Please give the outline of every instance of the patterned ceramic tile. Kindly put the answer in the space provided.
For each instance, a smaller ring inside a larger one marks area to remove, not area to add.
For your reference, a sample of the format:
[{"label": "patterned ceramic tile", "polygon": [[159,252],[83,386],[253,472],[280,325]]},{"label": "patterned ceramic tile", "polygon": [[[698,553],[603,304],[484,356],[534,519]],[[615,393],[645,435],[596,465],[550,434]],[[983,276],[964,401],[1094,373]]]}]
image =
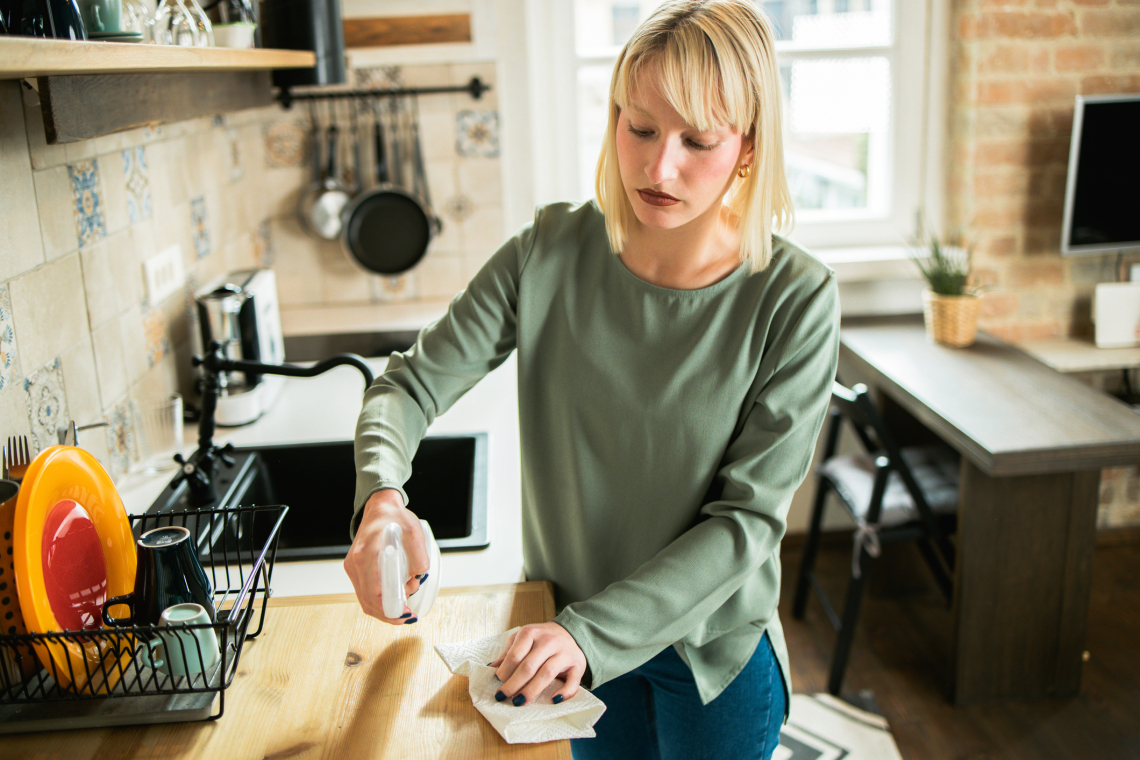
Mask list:
[{"label": "patterned ceramic tile", "polygon": [[276,258],[273,246],[271,220],[267,219],[261,222],[253,238],[254,257],[255,265],[259,268],[269,268],[273,266]]},{"label": "patterned ceramic tile", "polygon": [[20,376],[19,364],[12,317],[10,294],[7,285],[0,285],[0,390],[10,387],[17,381]]},{"label": "patterned ceramic tile", "polygon": [[116,481],[126,473],[130,467],[132,461],[137,461],[138,455],[134,430],[127,402],[124,401],[114,406],[107,415],[108,425],[105,429],[106,440],[110,458],[110,473]]},{"label": "patterned ceramic tile", "polygon": [[191,230],[198,259],[203,258],[211,253],[210,237],[207,222],[206,206],[204,197],[200,197],[191,201]]},{"label": "patterned ceramic tile", "polygon": [[457,125],[456,151],[460,156],[494,158],[499,156],[499,128],[497,111],[481,111],[463,110],[456,115]]},{"label": "patterned ceramic tile", "polygon": [[386,277],[375,277],[371,279],[370,286],[371,299],[375,302],[387,303],[412,301],[416,299],[417,293],[416,281],[414,272],[408,272],[401,275]]},{"label": "patterned ceramic tile", "polygon": [[33,448],[37,452],[58,442],[57,428],[65,427],[69,419],[61,363],[57,358],[50,363],[30,374],[25,381],[26,401],[29,418]]},{"label": "patterned ceramic tile", "polygon": [[79,247],[92,244],[106,236],[106,226],[99,182],[98,163],[96,158],[67,165],[75,204],[75,214]]},{"label": "patterned ceramic tile", "polygon": [[471,198],[461,193],[459,193],[443,202],[442,210],[445,216],[458,224],[462,224],[465,220],[469,218],[474,211],[474,203]]},{"label": "patterned ceramic tile", "polygon": [[383,66],[355,69],[354,73],[357,88],[374,89],[385,89],[400,88],[404,87],[403,70],[401,66]]},{"label": "patterned ceramic tile", "polygon": [[146,159],[145,149],[142,145],[122,151],[129,217],[132,224],[152,217],[152,209],[148,167]]},{"label": "patterned ceramic tile", "polygon": [[308,143],[308,131],[304,122],[297,120],[281,121],[265,125],[263,129],[266,165],[270,167],[288,167],[300,165],[304,162]]},{"label": "patterned ceramic tile", "polygon": [[150,308],[144,303],[142,307],[144,332],[146,341],[145,348],[148,366],[153,367],[163,358],[171,352],[170,341],[163,312],[157,308]]}]

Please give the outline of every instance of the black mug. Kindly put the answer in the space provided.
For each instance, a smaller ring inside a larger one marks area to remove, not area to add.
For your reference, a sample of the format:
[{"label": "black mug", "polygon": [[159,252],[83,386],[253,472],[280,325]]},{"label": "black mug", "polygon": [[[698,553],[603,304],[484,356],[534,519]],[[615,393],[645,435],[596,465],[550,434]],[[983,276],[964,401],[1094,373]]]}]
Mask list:
[{"label": "black mug", "polygon": [[[165,609],[177,604],[194,603],[201,605],[207,612],[211,621],[217,620],[211,583],[197,556],[196,547],[189,530],[178,525],[152,529],[144,534],[136,541],[138,558],[134,589],[131,594],[110,598],[102,607],[102,619],[107,626],[135,626],[158,625]],[[111,618],[109,608],[119,604],[128,605],[131,614],[125,618]]]},{"label": "black mug", "polygon": [[62,39],[79,40],[88,40],[87,31],[76,0],[2,0],[4,24],[7,28],[6,34]]}]

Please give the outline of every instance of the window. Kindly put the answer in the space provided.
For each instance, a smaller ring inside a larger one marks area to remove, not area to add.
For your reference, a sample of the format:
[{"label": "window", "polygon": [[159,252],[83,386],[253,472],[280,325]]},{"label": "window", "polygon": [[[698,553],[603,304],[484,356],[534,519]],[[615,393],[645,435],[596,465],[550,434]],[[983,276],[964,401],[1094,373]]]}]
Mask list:
[{"label": "window", "polygon": [[[927,174],[939,166],[927,164],[926,57],[928,3],[914,0],[756,0],[775,25],[784,103],[785,158],[797,216],[795,239],[813,248],[901,244],[914,230],[916,213],[923,203]],[[549,162],[556,176],[546,178],[545,188],[556,197],[592,198],[594,171],[607,120],[608,86],[617,54],[634,29],[660,5],[660,0],[576,0],[550,12],[550,20],[556,29],[573,29],[572,39],[551,46],[547,54],[565,56],[569,61],[553,68],[559,72],[545,120],[572,145],[573,159]],[[941,6],[946,0],[929,0]]]}]

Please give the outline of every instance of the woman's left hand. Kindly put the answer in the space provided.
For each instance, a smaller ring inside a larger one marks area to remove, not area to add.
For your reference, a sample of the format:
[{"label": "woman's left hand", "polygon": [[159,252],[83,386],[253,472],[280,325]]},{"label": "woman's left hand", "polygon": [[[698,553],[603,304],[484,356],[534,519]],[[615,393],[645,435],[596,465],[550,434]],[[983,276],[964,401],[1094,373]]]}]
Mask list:
[{"label": "woman's left hand", "polygon": [[576,694],[587,665],[586,657],[569,632],[557,623],[548,623],[523,626],[512,638],[504,655],[491,664],[503,686],[495,697],[501,701],[509,701],[516,706],[532,703],[556,678],[566,684],[553,698],[557,702],[572,698]]}]

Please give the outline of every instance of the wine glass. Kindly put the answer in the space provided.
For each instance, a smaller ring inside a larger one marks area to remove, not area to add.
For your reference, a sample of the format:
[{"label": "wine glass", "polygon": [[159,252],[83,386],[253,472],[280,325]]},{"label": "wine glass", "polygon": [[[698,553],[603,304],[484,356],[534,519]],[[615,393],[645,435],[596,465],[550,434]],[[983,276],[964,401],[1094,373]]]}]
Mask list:
[{"label": "wine glass", "polygon": [[199,31],[197,23],[182,0],[161,0],[154,14],[153,29],[153,38],[155,43],[165,45],[200,46]]}]

